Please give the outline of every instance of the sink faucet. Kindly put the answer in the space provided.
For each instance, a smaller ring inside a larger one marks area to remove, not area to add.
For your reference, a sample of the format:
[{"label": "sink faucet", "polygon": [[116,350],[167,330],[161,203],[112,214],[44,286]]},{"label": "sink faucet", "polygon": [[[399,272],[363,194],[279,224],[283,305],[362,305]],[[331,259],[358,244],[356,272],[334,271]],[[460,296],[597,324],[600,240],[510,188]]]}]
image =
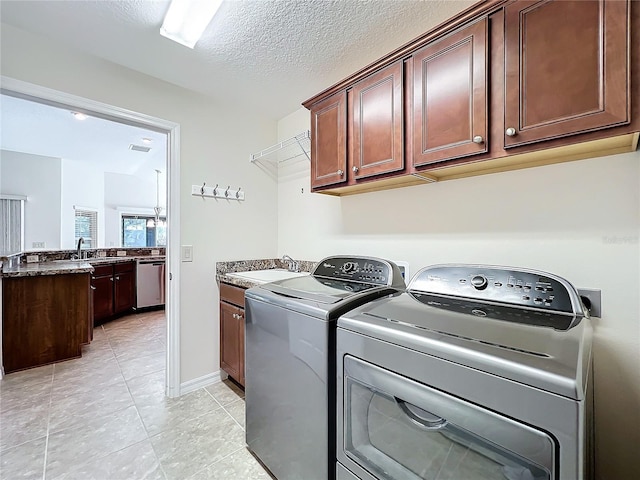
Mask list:
[{"label": "sink faucet", "polygon": [[299,272],[299,266],[298,262],[294,260],[289,256],[285,254],[282,258],[282,261],[287,263],[288,267],[288,270],[292,272]]},{"label": "sink faucet", "polygon": [[76,255],[78,259],[81,259],[81,246],[84,242],[83,236],[78,239],[77,248],[77,250]]}]

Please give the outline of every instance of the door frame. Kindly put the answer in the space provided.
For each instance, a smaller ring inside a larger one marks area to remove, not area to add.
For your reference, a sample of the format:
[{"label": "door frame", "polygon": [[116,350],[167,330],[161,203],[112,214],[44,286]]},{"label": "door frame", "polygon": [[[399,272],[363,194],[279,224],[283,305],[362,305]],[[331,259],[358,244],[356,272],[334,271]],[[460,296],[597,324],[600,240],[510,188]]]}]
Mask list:
[{"label": "door frame", "polygon": [[146,128],[167,134],[167,217],[168,235],[166,251],[167,264],[166,275],[167,294],[166,296],[167,338],[165,392],[168,397],[176,397],[180,395],[180,297],[179,293],[180,277],[180,141],[180,124],[126,109],[33,84],[2,75],[0,79],[0,92],[6,94],[58,107],[67,108],[93,116],[125,124]]}]

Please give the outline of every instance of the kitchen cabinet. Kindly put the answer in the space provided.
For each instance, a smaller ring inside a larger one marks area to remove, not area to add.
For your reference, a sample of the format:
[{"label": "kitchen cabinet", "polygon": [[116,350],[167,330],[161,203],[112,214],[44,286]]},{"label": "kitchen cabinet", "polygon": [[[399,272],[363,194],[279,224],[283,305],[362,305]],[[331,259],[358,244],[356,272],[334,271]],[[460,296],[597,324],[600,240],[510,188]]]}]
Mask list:
[{"label": "kitchen cabinet", "polygon": [[403,129],[404,119],[403,96],[403,63],[399,61],[355,84],[350,97],[349,119],[353,136],[349,140],[351,155],[351,172],[356,180],[367,177],[398,171],[404,169],[404,148]]},{"label": "kitchen cabinet", "polygon": [[220,283],[220,361],[221,369],[241,385],[244,386],[245,380],[244,369],[245,371],[244,352],[245,323],[244,316],[244,289],[230,284]]},{"label": "kitchen cabinet", "polygon": [[346,121],[347,95],[345,90],[321,101],[311,107],[311,124],[312,138],[311,143],[312,169],[311,180],[312,188],[343,183],[347,180],[347,125]]},{"label": "kitchen cabinet", "polygon": [[504,144],[506,148],[623,124],[629,123],[629,52],[628,48],[629,20],[629,4],[625,1],[592,0],[588,1],[541,1],[521,0],[505,6],[505,133]]},{"label": "kitchen cabinet", "polygon": [[8,373],[32,367],[48,364],[81,356],[81,345],[89,343],[92,330],[90,277],[89,273],[79,273],[2,278],[2,303],[2,352],[4,371]]},{"label": "kitchen cabinet", "polygon": [[94,325],[97,326],[117,316],[130,311],[134,308],[135,304],[136,285],[135,268],[135,262],[123,262],[125,263],[102,264],[94,267],[94,271],[91,277],[91,284],[93,292]]},{"label": "kitchen cabinet", "polygon": [[[311,179],[312,191],[334,195],[345,195],[498,172],[635,151],[640,137],[640,94],[631,91],[630,85],[640,83],[640,49],[630,49],[640,43],[640,2],[605,0],[489,0],[479,3],[302,103],[311,111],[312,132]],[[390,159],[405,161],[387,170],[376,170],[391,165]],[[347,142],[347,160],[337,148]],[[328,121],[322,123],[318,116],[329,111]],[[346,131],[342,120],[346,98]],[[397,142],[397,130],[404,131],[402,140]],[[398,110],[405,110],[398,123]]]},{"label": "kitchen cabinet", "polygon": [[487,18],[476,22],[424,47],[412,56],[413,68],[413,121],[412,156],[413,165],[417,167],[445,160],[487,152],[488,136],[488,91]]}]

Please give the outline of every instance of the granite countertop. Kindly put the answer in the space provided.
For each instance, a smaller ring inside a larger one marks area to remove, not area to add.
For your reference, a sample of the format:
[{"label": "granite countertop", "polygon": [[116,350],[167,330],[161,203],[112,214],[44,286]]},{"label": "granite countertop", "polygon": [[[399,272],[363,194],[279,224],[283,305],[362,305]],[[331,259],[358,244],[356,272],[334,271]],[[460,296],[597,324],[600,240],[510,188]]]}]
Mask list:
[{"label": "granite countertop", "polygon": [[94,265],[100,265],[136,261],[140,259],[149,260],[165,260],[165,256],[128,256],[124,257],[104,257],[90,258],[84,261],[60,260],[56,260],[37,263],[22,263],[15,266],[11,266],[4,264],[2,268],[2,277],[18,277],[48,275],[90,273],[94,271]]},{"label": "granite countertop", "polygon": [[[216,262],[216,280],[221,283],[225,283],[230,284],[244,288],[251,288],[261,284],[250,280],[233,277],[227,274],[231,273],[260,270],[279,269],[287,269],[288,265],[280,259],[258,259],[254,260],[244,260],[221,262]],[[308,261],[298,261],[299,269],[302,272],[312,272],[317,262]]]}]

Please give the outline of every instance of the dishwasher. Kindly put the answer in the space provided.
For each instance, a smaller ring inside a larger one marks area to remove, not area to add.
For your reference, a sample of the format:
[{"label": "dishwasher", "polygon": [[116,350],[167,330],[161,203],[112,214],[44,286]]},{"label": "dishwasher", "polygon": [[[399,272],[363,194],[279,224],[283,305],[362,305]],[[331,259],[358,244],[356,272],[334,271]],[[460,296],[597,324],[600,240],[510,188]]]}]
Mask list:
[{"label": "dishwasher", "polygon": [[144,259],[137,261],[137,266],[136,309],[140,309],[148,307],[165,305],[165,260],[148,260]]}]

